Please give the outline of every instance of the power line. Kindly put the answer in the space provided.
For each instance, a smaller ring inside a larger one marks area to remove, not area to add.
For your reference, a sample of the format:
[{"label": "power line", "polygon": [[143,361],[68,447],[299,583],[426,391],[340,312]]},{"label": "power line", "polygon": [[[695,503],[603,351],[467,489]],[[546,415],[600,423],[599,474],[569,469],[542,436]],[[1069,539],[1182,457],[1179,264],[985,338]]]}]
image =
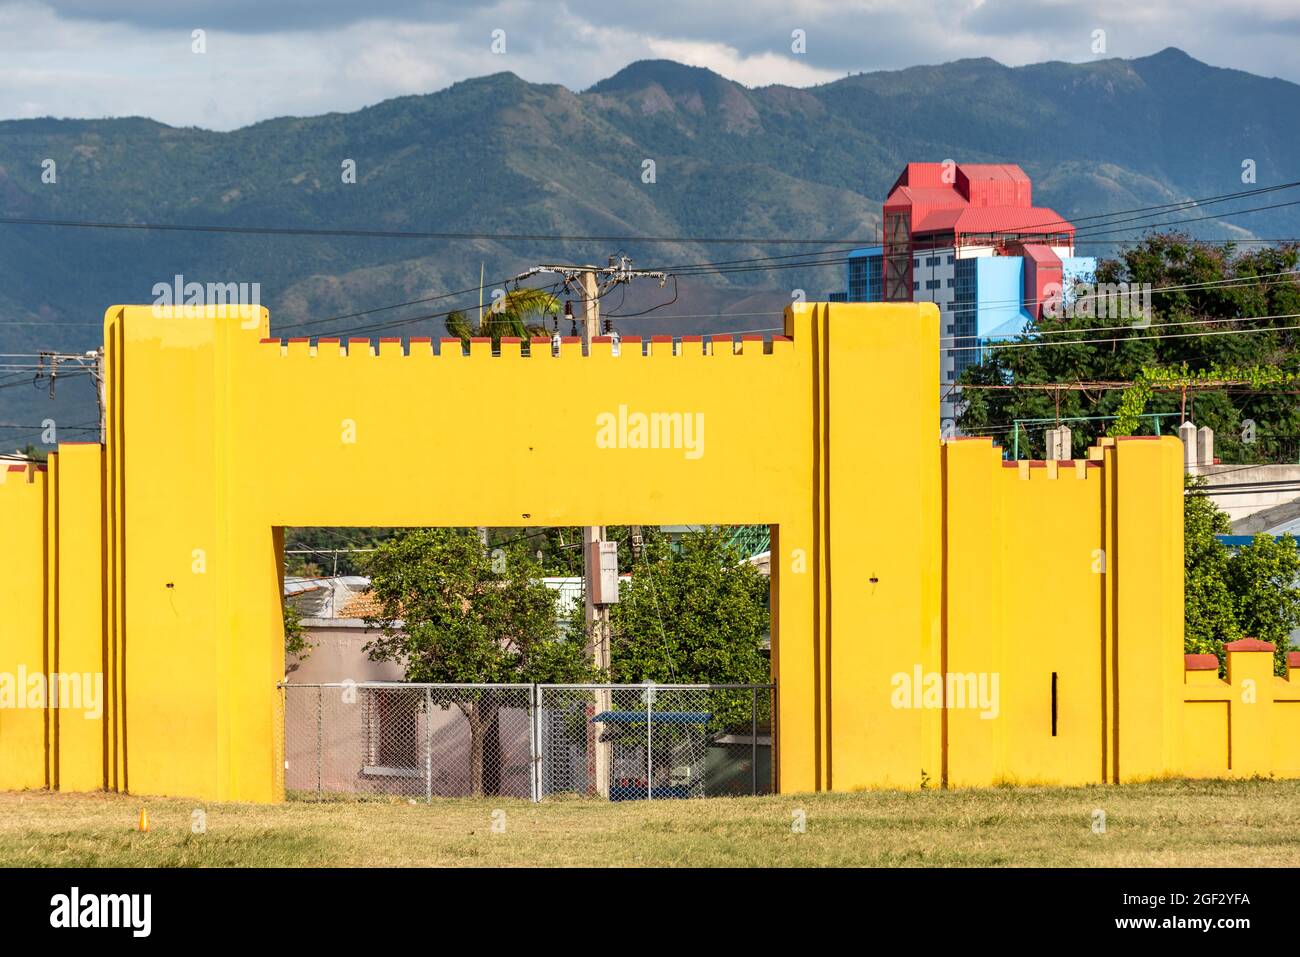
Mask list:
[{"label": "power line", "polygon": [[[972,346],[950,347],[948,351],[965,351],[989,349],[999,350],[1067,345],[1088,345],[1126,342],[1137,343],[1167,339],[1200,338],[1216,336],[1300,330],[1300,324],[1290,326],[1270,326],[1254,328],[1159,335],[1069,340],[1056,340],[1040,342],[1006,343],[994,343],[984,346]],[[1300,312],[1269,317],[1244,317],[1238,320],[1223,320],[1226,321],[1244,321],[1257,318],[1300,318]],[[1138,332],[1159,326],[1149,327],[1126,327]]]},{"label": "power line", "polygon": [[[630,244],[775,245],[824,245],[828,240],[787,237],[634,236],[571,234],[467,232],[432,232],[339,228],[228,226],[204,224],[130,223],[126,222],[18,217],[0,217],[0,225],[18,225],[109,230],[178,232],[330,238],[369,238],[431,240],[488,240],[504,242],[580,242],[610,244]],[[875,241],[863,239],[844,239],[840,243],[861,245]]]}]

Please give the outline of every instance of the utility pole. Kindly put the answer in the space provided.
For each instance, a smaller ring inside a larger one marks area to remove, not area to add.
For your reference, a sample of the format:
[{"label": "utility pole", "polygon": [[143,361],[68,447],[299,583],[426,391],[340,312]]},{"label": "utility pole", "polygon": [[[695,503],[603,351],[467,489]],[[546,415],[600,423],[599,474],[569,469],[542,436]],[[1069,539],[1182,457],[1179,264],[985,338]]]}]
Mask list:
[{"label": "utility pole", "polygon": [[37,377],[47,376],[49,381],[49,396],[54,399],[60,366],[65,363],[72,363],[92,376],[95,384],[99,423],[99,440],[101,444],[106,443],[106,382],[104,352],[102,348],[78,354],[66,354],[49,351],[39,352],[39,364],[42,368]]},{"label": "utility pole", "polygon": [[[541,273],[561,275],[566,291],[580,289],[583,301],[583,339],[590,354],[594,339],[602,334],[599,300],[617,286],[639,278],[657,279],[661,287],[667,282],[668,274],[657,271],[633,269],[629,257],[609,256],[605,267],[590,265],[578,266],[545,264],[534,267],[515,277],[515,282]],[[599,587],[601,546],[606,540],[605,526],[594,525],[583,528],[584,586],[585,619],[588,637],[587,655],[596,667],[607,673],[610,666],[610,619],[609,602],[617,600],[617,595],[603,594]],[[611,765],[609,744],[600,740],[598,729],[593,740],[595,789],[601,797],[608,797]],[[595,710],[597,714],[611,710],[611,694],[607,689],[595,694]],[[616,569],[613,589],[617,589]]]}]

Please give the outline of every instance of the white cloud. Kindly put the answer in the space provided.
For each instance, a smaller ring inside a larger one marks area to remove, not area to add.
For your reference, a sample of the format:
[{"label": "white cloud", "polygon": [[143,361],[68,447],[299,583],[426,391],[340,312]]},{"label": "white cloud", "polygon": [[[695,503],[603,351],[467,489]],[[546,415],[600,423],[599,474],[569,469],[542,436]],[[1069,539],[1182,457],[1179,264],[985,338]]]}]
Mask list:
[{"label": "white cloud", "polygon": [[[431,0],[403,0],[383,19],[371,5],[333,0],[302,0],[262,17],[256,0],[118,0],[112,20],[87,0],[0,0],[0,118],[48,115],[84,117],[144,115],[172,124],[228,129],[275,116],[353,110],[392,96],[429,92],[466,78],[507,70],[531,80],[582,89],[640,58],[669,58],[713,70],[747,85],[812,85],[852,73],[986,55],[1013,66],[1048,59],[1092,61],[1091,30],[1106,29],[1109,56],[1142,56],[1174,44],[1212,64],[1300,78],[1300,15],[1293,0],[1146,0],[1094,0],[1088,3],[993,0],[924,5],[913,0],[660,0],[637,8],[637,18],[611,17],[609,0],[570,0],[562,4],[517,0],[462,6]],[[191,53],[189,21],[209,24],[206,54]],[[491,30],[507,29],[508,54],[490,53]],[[790,31],[807,30],[807,54],[790,53]]]},{"label": "white cloud", "polygon": [[674,60],[691,66],[706,67],[747,86],[753,87],[780,84],[792,86],[809,86],[834,80],[844,75],[841,71],[816,68],[794,55],[784,56],[773,53],[743,55],[735,49],[722,43],[651,39],[646,43],[654,57]]}]

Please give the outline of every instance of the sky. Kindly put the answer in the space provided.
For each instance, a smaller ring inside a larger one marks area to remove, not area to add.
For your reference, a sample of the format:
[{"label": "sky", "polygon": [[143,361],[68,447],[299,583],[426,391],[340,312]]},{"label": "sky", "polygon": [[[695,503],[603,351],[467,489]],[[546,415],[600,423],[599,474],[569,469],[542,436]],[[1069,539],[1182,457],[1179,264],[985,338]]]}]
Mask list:
[{"label": "sky", "polygon": [[1300,82],[1300,3],[1295,0],[829,0],[577,0],[569,2],[425,0],[0,0],[0,118],[146,116],[174,125],[228,130],[273,117],[354,110],[395,96],[433,92],[464,79],[508,70],[532,82],[557,83],[580,91],[638,59],[665,58],[710,69],[746,85],[815,85],[853,73],[988,56],[1008,65],[1145,56],[1172,45],[1207,63]]}]

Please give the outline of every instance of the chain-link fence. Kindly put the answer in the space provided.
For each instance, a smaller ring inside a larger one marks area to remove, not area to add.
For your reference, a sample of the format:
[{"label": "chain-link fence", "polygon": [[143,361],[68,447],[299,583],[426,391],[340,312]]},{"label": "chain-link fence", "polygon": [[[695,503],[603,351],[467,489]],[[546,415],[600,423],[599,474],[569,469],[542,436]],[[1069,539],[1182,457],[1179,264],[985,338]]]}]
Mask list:
[{"label": "chain-link fence", "polygon": [[400,796],[410,798],[504,796],[538,800],[549,795],[582,795],[616,800],[661,799],[770,793],[773,789],[773,685],[471,685],[342,682],[335,684],[284,684],[285,789],[290,798],[317,800],[332,797]]}]

